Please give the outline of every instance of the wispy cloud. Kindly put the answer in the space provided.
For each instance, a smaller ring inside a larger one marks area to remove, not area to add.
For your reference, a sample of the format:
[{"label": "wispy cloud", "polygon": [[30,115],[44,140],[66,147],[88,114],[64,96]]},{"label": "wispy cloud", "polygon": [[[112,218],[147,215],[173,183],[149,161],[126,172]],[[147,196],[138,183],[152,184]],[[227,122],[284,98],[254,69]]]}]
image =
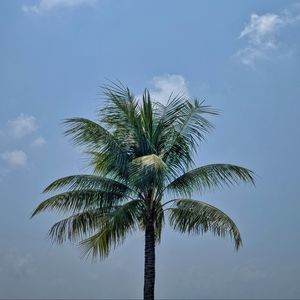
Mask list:
[{"label": "wispy cloud", "polygon": [[14,150],[12,151],[7,151],[3,153],[0,155],[1,159],[5,161],[12,167],[22,167],[26,166],[27,162],[27,156],[25,152],[21,150]]},{"label": "wispy cloud", "polygon": [[239,36],[239,38],[245,40],[246,42],[245,46],[238,50],[235,56],[245,65],[253,66],[256,61],[260,59],[270,59],[272,55],[273,55],[279,51],[281,47],[281,43],[279,35],[282,30],[294,24],[300,19],[299,7],[295,6],[284,10],[278,14],[268,13],[261,15],[251,14],[249,23],[244,27]]},{"label": "wispy cloud", "polygon": [[242,32],[241,31],[240,37],[243,37],[248,36],[252,43],[257,44],[266,43],[267,41],[267,45],[274,32],[278,29],[279,26],[283,24],[283,21],[278,15],[274,14],[266,14],[261,16],[255,15],[257,14],[252,14],[250,19],[250,23],[246,26]]},{"label": "wispy cloud", "polygon": [[40,0],[37,4],[33,5],[24,5],[22,6],[22,10],[27,13],[34,13],[38,14],[48,12],[56,9],[63,8],[76,8],[84,6],[90,6],[94,5],[97,1],[98,0]]},{"label": "wispy cloud", "polygon": [[32,146],[39,147],[40,147],[46,144],[46,140],[42,137],[41,136],[37,138],[32,142]]},{"label": "wispy cloud", "polygon": [[31,116],[27,116],[23,114],[20,114],[17,118],[13,120],[8,122],[8,124],[12,131],[14,135],[15,136],[19,138],[20,138],[29,134],[37,130],[38,127],[37,126],[35,117]]},{"label": "wispy cloud", "polygon": [[152,86],[152,88],[150,88],[151,95],[153,99],[160,102],[164,104],[166,104],[171,94],[174,96],[179,95],[180,95],[188,97],[189,95],[188,86],[187,88],[187,83],[183,76],[175,74],[166,74],[162,75],[153,77],[150,83]]},{"label": "wispy cloud", "polygon": [[[0,168],[1,173],[7,174],[11,171],[19,167],[23,167],[27,165],[29,158],[28,153],[22,150],[31,145],[32,147],[39,148],[47,143],[46,142],[45,138],[40,135],[37,135],[38,131],[37,119],[33,116],[21,113],[19,116],[12,120],[8,121],[5,129],[0,129],[0,144],[2,144],[2,152],[0,152],[0,162],[2,161]],[[5,162],[6,168],[4,165]]]}]

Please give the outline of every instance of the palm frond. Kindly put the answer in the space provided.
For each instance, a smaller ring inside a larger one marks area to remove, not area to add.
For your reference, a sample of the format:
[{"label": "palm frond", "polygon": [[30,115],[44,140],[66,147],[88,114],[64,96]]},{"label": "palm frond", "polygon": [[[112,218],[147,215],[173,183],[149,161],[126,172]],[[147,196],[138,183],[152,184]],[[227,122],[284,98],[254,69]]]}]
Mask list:
[{"label": "palm frond", "polygon": [[205,105],[197,100],[191,101],[181,97],[175,97],[165,106],[159,104],[158,113],[159,122],[155,133],[158,152],[169,167],[169,171],[174,175],[186,171],[189,167],[193,165],[193,153],[198,142],[204,139],[204,134],[208,132],[213,126],[203,115],[214,115],[218,113],[210,107]]},{"label": "palm frond", "polygon": [[172,127],[177,121],[180,117],[181,115],[181,111],[184,107],[186,99],[182,96],[180,95],[176,95],[174,96],[171,94],[168,101],[166,105],[163,104],[159,102],[156,102],[157,108],[156,112],[159,122],[155,132],[155,133],[158,137],[164,129]]},{"label": "palm frond", "polygon": [[153,127],[153,122],[154,114],[153,105],[151,100],[149,90],[145,89],[143,94],[142,101],[142,105],[140,110],[142,126],[143,130],[149,141],[153,140],[152,139],[153,132],[154,128]]},{"label": "palm frond", "polygon": [[156,154],[156,151],[153,138],[154,133],[156,125],[155,113],[155,109],[151,100],[149,91],[146,88],[142,97],[142,104],[140,108],[140,123],[141,133],[137,142],[138,147],[137,147],[135,152],[137,157],[152,154],[152,153]]},{"label": "palm frond", "polygon": [[169,184],[166,188],[169,192],[174,192],[178,195],[182,195],[190,197],[193,191],[197,191],[201,193],[207,189],[218,187],[222,187],[225,185],[231,185],[237,183],[238,181],[249,182],[254,184],[254,175],[252,171],[248,169],[234,165],[228,164],[212,164],[197,168],[185,173],[179,177]]},{"label": "palm frond", "polygon": [[204,134],[208,132],[213,126],[203,115],[207,114],[216,116],[217,112],[209,106],[203,104],[203,102],[199,102],[196,98],[193,102],[188,100],[184,101],[184,105],[180,109],[180,114],[178,114],[178,118],[176,120],[173,124],[176,133],[174,137],[169,144],[166,152],[167,154],[171,150],[173,146],[177,144],[179,137],[183,137],[186,141],[188,145],[194,149],[199,141],[204,140]]},{"label": "palm frond", "polygon": [[182,233],[195,234],[202,234],[208,231],[210,231],[215,235],[222,237],[228,235],[234,240],[236,249],[237,251],[242,244],[240,233],[237,227],[230,217],[220,210],[215,207],[203,202],[189,199],[177,199],[175,207],[169,209],[170,211],[170,224],[173,229],[178,231]]},{"label": "palm frond", "polygon": [[133,200],[123,205],[116,210],[110,214],[105,216],[101,221],[101,226],[98,232],[92,236],[82,241],[80,244],[83,248],[83,255],[86,256],[92,255],[93,259],[94,258],[99,255],[100,258],[105,258],[109,253],[111,249],[116,247],[120,244],[124,242],[126,235],[130,233],[139,228],[139,224],[141,223],[143,214],[144,204],[141,200]]},{"label": "palm frond", "polygon": [[82,118],[69,118],[64,121],[64,125],[66,125],[69,129],[66,130],[65,133],[66,136],[71,136],[73,142],[77,145],[82,145],[86,146],[90,149],[99,149],[103,144],[108,145],[112,148],[119,149],[118,141],[115,140],[112,134],[99,124],[92,121],[88,119]]},{"label": "palm frond", "polygon": [[97,170],[105,175],[106,175],[112,172],[121,175],[126,173],[126,168],[129,158],[129,154],[126,148],[124,142],[123,144],[111,133],[103,127],[96,123],[90,120],[83,118],[71,118],[65,120],[64,124],[70,128],[64,132],[66,136],[71,136],[74,143],[81,146],[86,146],[87,152],[91,154],[95,152],[101,154],[103,160],[98,165]]},{"label": "palm frond", "polygon": [[99,115],[100,119],[107,127],[112,129],[115,132],[119,133],[121,132],[127,135],[134,134],[139,135],[141,131],[140,124],[140,120],[138,108],[138,101],[130,91],[128,87],[124,86],[121,82],[113,83],[103,86],[103,92],[106,98],[106,106],[99,110]]},{"label": "palm frond", "polygon": [[155,230],[155,238],[157,243],[160,243],[161,239],[162,230],[164,225],[165,220],[164,215],[163,207],[160,201],[155,203],[155,222],[154,226]]},{"label": "palm frond", "polygon": [[45,188],[44,192],[56,191],[67,187],[69,191],[82,190],[92,190],[96,191],[98,190],[108,192],[126,193],[130,188],[124,184],[112,179],[100,176],[94,175],[74,175],[70,176],[67,176],[54,181],[50,185]]},{"label": "palm frond", "polygon": [[106,217],[107,214],[111,213],[116,210],[120,206],[113,206],[108,208],[102,208],[92,209],[76,214],[75,214],[56,223],[50,228],[49,233],[50,238],[55,242],[60,244],[68,240],[73,242],[81,240],[89,235],[93,234],[101,225],[102,220]]},{"label": "palm frond", "polygon": [[40,203],[37,208],[33,212],[31,217],[32,217],[46,210],[54,210],[58,212],[71,212],[76,213],[85,210],[90,209],[111,207],[120,203],[126,200],[126,196],[124,193],[99,191],[91,190],[78,190],[72,191],[62,193],[49,198]]},{"label": "palm frond", "polygon": [[[170,177],[174,178],[178,177],[178,174],[180,174],[184,172],[194,165],[193,154],[189,145],[186,141],[183,136],[178,136],[177,138],[177,142],[171,147],[167,155],[166,152],[163,156],[163,160],[167,163],[169,169]],[[172,139],[172,133],[170,133],[171,141]],[[177,135],[176,131],[173,135]]]}]

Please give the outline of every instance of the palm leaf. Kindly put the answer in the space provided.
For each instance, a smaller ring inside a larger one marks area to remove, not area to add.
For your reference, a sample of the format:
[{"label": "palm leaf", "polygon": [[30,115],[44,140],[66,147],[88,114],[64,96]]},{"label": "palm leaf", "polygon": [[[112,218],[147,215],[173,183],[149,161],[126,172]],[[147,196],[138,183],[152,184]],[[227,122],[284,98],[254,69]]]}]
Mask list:
[{"label": "palm leaf", "polygon": [[138,102],[137,100],[126,86],[119,82],[117,83],[113,83],[103,86],[103,92],[106,98],[106,106],[99,110],[99,116],[101,121],[109,128],[113,130],[115,134],[122,136],[121,134],[123,134],[131,140],[133,136],[138,137],[141,133],[140,118],[138,108]]},{"label": "palm leaf", "polygon": [[46,210],[55,210],[59,212],[67,212],[71,211],[74,213],[89,209],[96,208],[100,208],[111,207],[120,203],[126,199],[126,195],[124,193],[112,192],[99,191],[91,190],[78,190],[72,191],[62,193],[49,198],[40,203],[37,208],[33,212],[31,217],[32,217]]},{"label": "palm leaf", "polygon": [[92,236],[84,240],[80,243],[83,248],[83,255],[86,256],[92,255],[93,259],[94,258],[99,255],[100,258],[105,258],[109,253],[111,249],[116,247],[120,244],[123,243],[127,234],[130,233],[139,228],[140,223],[142,222],[142,218],[144,206],[143,202],[139,200],[133,200],[123,205],[113,212],[105,216],[101,221],[101,226],[98,232]]},{"label": "palm leaf", "polygon": [[162,230],[164,225],[164,214],[163,207],[161,203],[162,202],[156,202],[155,205],[155,222],[154,226],[155,230],[155,238],[157,243],[160,243],[161,239]]},{"label": "palm leaf", "polygon": [[98,161],[97,170],[105,175],[112,173],[116,173],[121,176],[126,173],[126,169],[127,163],[129,159],[129,154],[126,148],[124,142],[123,144],[111,133],[103,127],[96,123],[87,119],[81,118],[71,118],[65,120],[64,124],[70,128],[64,132],[66,136],[71,136],[74,143],[81,146],[85,146],[89,154],[97,153],[101,154],[102,158],[101,165]]},{"label": "palm leaf", "polygon": [[117,181],[113,179],[108,178],[94,175],[73,175],[58,179],[53,182],[45,188],[44,192],[56,191],[67,187],[69,191],[80,190],[95,190],[95,191],[99,190],[109,192],[125,193],[130,189],[126,185]]},{"label": "palm leaf", "polygon": [[181,176],[176,179],[167,186],[165,189],[178,195],[184,195],[190,197],[191,193],[196,190],[202,193],[204,190],[217,187],[222,187],[225,185],[229,185],[237,183],[239,181],[249,182],[254,184],[254,175],[252,171],[248,169],[234,165],[226,164],[213,164],[200,167],[185,173]]},{"label": "palm leaf", "polygon": [[208,120],[203,117],[204,114],[217,114],[216,111],[196,100],[192,102],[182,97],[178,96],[170,101],[167,106],[159,105],[158,108],[158,112],[159,122],[155,133],[158,152],[162,157],[163,160],[168,164],[170,173],[175,177],[179,173],[185,172],[193,163],[192,155],[198,142],[204,138],[204,134],[213,126]]},{"label": "palm leaf", "polygon": [[170,208],[170,224],[173,229],[178,231],[182,233],[195,234],[202,234],[208,231],[210,231],[215,235],[222,237],[224,237],[227,235],[234,239],[235,245],[237,251],[242,244],[240,233],[237,227],[230,217],[220,210],[215,207],[203,202],[189,199],[178,199],[174,208]]},{"label": "palm leaf", "polygon": [[101,225],[102,220],[106,217],[106,215],[116,210],[120,206],[114,206],[109,208],[99,209],[92,209],[76,214],[75,214],[56,223],[52,226],[49,232],[49,235],[53,241],[60,244],[66,241],[67,239],[73,242],[80,240],[84,238],[97,230]]},{"label": "palm leaf", "polygon": [[148,155],[154,153],[156,153],[154,137],[154,133],[156,125],[155,113],[155,109],[151,100],[149,91],[146,88],[142,97],[142,104],[140,108],[140,125],[141,131],[137,145],[138,145],[135,152],[136,157]]},{"label": "palm leaf", "polygon": [[90,149],[99,149],[103,144],[108,146],[109,144],[110,148],[120,149],[118,141],[116,141],[112,134],[99,124],[92,121],[88,119],[82,118],[69,118],[64,121],[64,124],[70,128],[66,130],[65,133],[66,136],[71,136],[73,142],[77,145],[82,145],[86,146]]},{"label": "palm leaf", "polygon": [[183,137],[187,144],[194,149],[198,142],[204,139],[204,134],[208,132],[213,126],[207,119],[202,116],[205,114],[215,115],[218,113],[209,106],[203,105],[203,102],[200,102],[196,99],[192,102],[188,100],[184,101],[184,106],[180,107],[178,117],[174,121],[173,125],[176,132],[175,136],[172,138],[171,142],[167,144],[166,155],[169,156],[169,151],[177,144],[180,137]]}]

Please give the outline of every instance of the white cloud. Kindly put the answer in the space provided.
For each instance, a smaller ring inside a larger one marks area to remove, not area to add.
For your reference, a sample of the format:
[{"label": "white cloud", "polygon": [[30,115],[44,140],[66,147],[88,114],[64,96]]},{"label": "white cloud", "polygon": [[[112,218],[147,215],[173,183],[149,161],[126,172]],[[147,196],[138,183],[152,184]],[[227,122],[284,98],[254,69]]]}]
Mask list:
[{"label": "white cloud", "polygon": [[32,146],[39,147],[44,146],[42,145],[46,144],[46,140],[42,137],[40,137],[36,138],[32,143]]},{"label": "white cloud", "polygon": [[252,14],[250,19],[250,23],[246,26],[242,32],[241,31],[240,37],[243,37],[248,36],[252,42],[252,43],[256,44],[260,44],[262,43],[264,44],[269,41],[272,37],[274,33],[278,28],[279,26],[283,24],[283,21],[278,15],[274,14],[266,14],[261,16],[255,15],[257,14]]},{"label": "white cloud", "polygon": [[8,151],[1,154],[1,158],[13,167],[21,167],[26,165],[27,161],[27,156],[25,152],[21,150],[15,150],[13,151]]},{"label": "white cloud", "polygon": [[22,6],[22,10],[27,13],[30,12],[39,14],[42,13],[61,8],[74,8],[82,6],[90,6],[96,3],[97,0],[41,0],[35,5],[24,5]]},{"label": "white cloud", "polygon": [[149,82],[151,83],[153,87],[150,91],[151,95],[153,99],[160,102],[164,104],[166,104],[171,94],[174,96],[179,95],[177,94],[188,97],[189,95],[187,84],[183,76],[175,74],[165,74],[163,75],[153,77],[151,81]]},{"label": "white cloud", "polygon": [[279,50],[281,44],[278,38],[279,34],[282,29],[295,23],[300,19],[300,15],[297,11],[296,6],[292,9],[285,9],[279,14],[267,13],[260,16],[256,14],[251,14],[250,21],[244,28],[241,32],[239,38],[246,40],[246,45],[238,51],[235,56],[239,58],[242,63],[251,66],[259,59],[269,59],[275,52]]},{"label": "white cloud", "polygon": [[8,122],[9,126],[12,130],[14,135],[19,138],[31,133],[37,130],[38,127],[37,126],[35,117],[31,116],[27,116],[23,114],[20,114],[16,119]]}]

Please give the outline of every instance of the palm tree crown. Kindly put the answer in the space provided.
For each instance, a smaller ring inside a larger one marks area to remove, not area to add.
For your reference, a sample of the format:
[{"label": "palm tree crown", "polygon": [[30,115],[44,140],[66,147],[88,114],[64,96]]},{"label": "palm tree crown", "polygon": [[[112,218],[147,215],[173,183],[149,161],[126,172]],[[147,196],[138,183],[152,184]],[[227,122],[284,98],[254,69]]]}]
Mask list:
[{"label": "palm tree crown", "polygon": [[154,299],[154,246],[160,241],[162,229],[167,215],[171,227],[180,232],[201,234],[210,231],[215,235],[223,237],[227,235],[233,238],[237,250],[241,246],[242,240],[238,229],[232,220],[223,212],[207,203],[190,199],[194,191],[203,192],[207,189],[229,185],[242,181],[254,183],[253,173],[245,168],[228,164],[213,164],[195,168],[193,159],[198,143],[204,139],[204,135],[212,128],[212,124],[204,117],[208,115],[217,115],[216,111],[196,99],[190,100],[179,96],[171,97],[166,105],[153,101],[149,93],[146,89],[141,100],[135,98],[128,88],[120,84],[113,83],[104,87],[107,104],[99,110],[97,122],[82,118],[71,118],[64,121],[67,128],[65,134],[71,137],[75,144],[83,146],[90,159],[90,164],[94,172],[89,175],[73,175],[56,180],[46,188],[45,192],[61,191],[43,202],[32,213],[32,217],[46,210],[52,210],[70,215],[53,225],[48,233],[55,242],[61,243],[67,240],[79,242],[85,254],[105,258],[110,251],[124,241],[127,234],[139,229],[145,231],[146,240],[145,247],[145,269],[150,270],[145,285],[150,283],[153,293],[144,290],[144,299]]}]

